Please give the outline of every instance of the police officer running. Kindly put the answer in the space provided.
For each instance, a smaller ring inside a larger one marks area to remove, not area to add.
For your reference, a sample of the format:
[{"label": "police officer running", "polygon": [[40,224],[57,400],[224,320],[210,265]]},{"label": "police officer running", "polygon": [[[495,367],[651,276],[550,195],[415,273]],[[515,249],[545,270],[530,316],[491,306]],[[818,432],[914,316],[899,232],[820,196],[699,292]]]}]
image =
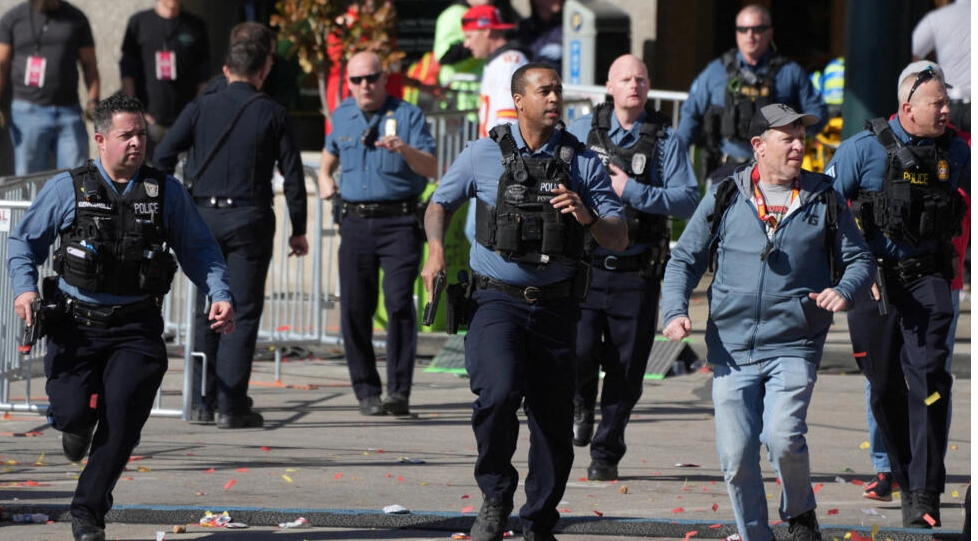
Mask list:
[{"label": "police officer running", "polygon": [[[610,66],[606,88],[614,101],[599,104],[592,113],[574,121],[568,130],[600,155],[611,175],[613,189],[624,200],[630,244],[625,251],[613,251],[597,246],[590,238],[585,242],[593,274],[588,295],[582,304],[577,333],[578,390],[575,402],[574,444],[580,446],[591,444],[591,462],[587,470],[588,480],[611,481],[618,478],[617,467],[626,450],[624,432],[632,410],[642,394],[645,371],[655,332],[660,282],[669,248],[670,232],[667,215],[690,218],[700,197],[697,183],[685,146],[668,126],[670,120],[650,106],[647,97],[650,84],[646,65],[634,55],[623,55]],[[595,407],[598,391],[599,372],[603,368],[605,373],[601,395],[601,422],[594,434]]]},{"label": "police officer running", "polygon": [[[265,282],[272,257],[276,219],[272,205],[274,198],[272,179],[276,161],[284,176],[283,189],[288,207],[292,233],[288,240],[290,255],[303,256],[309,252],[306,238],[307,202],[305,179],[300,156],[285,109],[259,90],[272,67],[271,51],[267,39],[240,40],[229,46],[223,70],[229,84],[225,89],[202,96],[185,107],[156,149],[155,161],[164,171],[173,172],[180,152],[190,149],[184,176],[200,212],[220,246],[228,265],[230,280],[237,304],[238,331],[231,335],[219,335],[206,327],[206,299],[202,291],[198,293],[195,350],[206,354],[206,372],[200,359],[195,357],[193,380],[194,394],[190,422],[203,424],[216,423],[217,429],[263,428],[264,418],[252,408],[252,401],[247,394],[265,296]],[[202,377],[206,383],[203,397],[198,392]]]},{"label": "police officer running", "polygon": [[530,429],[529,472],[525,481],[526,502],[519,513],[525,539],[551,541],[559,516],[556,507],[562,497],[573,461],[572,430],[575,374],[574,347],[580,300],[584,297],[589,276],[581,263],[584,232],[589,231],[601,246],[622,251],[628,242],[622,207],[598,156],[561,128],[562,86],[558,73],[546,64],[532,63],[520,67],[512,77],[512,92],[518,120],[514,128],[507,124],[494,127],[492,135],[469,144],[450,167],[432,198],[425,217],[430,252],[421,275],[430,293],[436,275],[445,270],[444,234],[456,209],[474,196],[478,199],[476,240],[470,252],[472,294],[465,342],[466,366],[474,395],[472,424],[479,450],[474,475],[485,499],[471,532],[474,541],[500,541],[506,528],[519,478],[511,462],[519,434],[517,411],[522,403]]},{"label": "police officer running", "polygon": [[873,260],[844,202],[835,195],[830,177],[801,170],[806,126],[818,121],[814,116],[799,114],[783,103],[762,107],[752,120],[750,131],[757,163],[740,168],[706,194],[677,243],[667,266],[662,288],[663,334],[673,341],[688,337],[692,326],[688,311],[690,295],[708,268],[715,270],[709,291],[710,309],[705,336],[708,360],[713,367],[712,397],[714,402],[717,448],[740,537],[743,541],[768,541],[776,538],[768,520],[768,503],[759,462],[762,441],[782,491],[779,514],[794,541],[820,540],[807,443],[807,414],[833,313],[850,307],[854,299],[868,290],[872,278]]},{"label": "police officer running", "polygon": [[825,172],[834,177],[836,190],[852,201],[852,210],[880,267],[880,277],[871,294],[857,298],[848,320],[854,355],[870,386],[870,405],[885,444],[893,476],[900,487],[904,527],[928,528],[940,526],[940,496],[945,486],[945,455],[952,379],[945,366],[949,354],[947,341],[953,315],[950,286],[956,268],[951,240],[959,234],[964,208],[957,190],[959,185],[970,190],[970,148],[947,127],[950,105],[942,69],[930,61],[909,63],[898,78],[898,112],[893,120],[874,119],[867,122],[867,129],[842,142]]},{"label": "police officer running", "polygon": [[809,127],[807,133],[812,136],[819,132],[827,119],[826,106],[802,67],[776,52],[773,45],[773,31],[770,13],[764,6],[753,4],[743,8],[736,17],[735,36],[737,46],[709,64],[692,83],[688,99],[682,104],[678,135],[688,145],[699,144],[703,145],[701,174],[715,182],[728,177],[738,165],[746,163],[753,158],[749,134],[749,124],[756,111],[770,103],[784,103],[797,110],[817,117],[818,121]]},{"label": "police officer running", "polygon": [[54,257],[57,285],[45,278],[45,299],[64,309],[44,320],[49,337],[44,361],[49,401],[48,417],[52,427],[63,432],[62,441],[65,456],[74,463],[83,459],[91,445],[88,463],[81,473],[71,506],[72,528],[75,540],[104,541],[105,516],[113,504],[111,493],[137,443],[168,365],[160,306],[162,296],[168,291],[177,265],[169,251],[172,247],[184,272],[214,300],[207,317],[212,331],[229,334],[234,328],[234,313],[225,264],[219,249],[183,186],[175,179],[145,165],[146,129],[142,106],[135,98],[116,94],[97,105],[93,118],[99,159],[48,180],[9,238],[7,267],[15,295],[14,306],[19,317],[32,324],[31,304],[38,296],[37,265],[42,264],[57,236],[60,242]]},{"label": "police officer running", "polygon": [[[355,394],[363,415],[408,415],[417,339],[417,316],[413,298],[413,289],[421,259],[423,236],[416,217],[420,196],[427,184],[427,177],[437,177],[437,161],[434,155],[435,144],[421,109],[385,93],[387,75],[375,52],[361,52],[351,58],[346,69],[351,95],[333,111],[333,131],[327,136],[319,171],[320,198],[330,199],[339,192],[342,197],[341,243],[339,253],[341,329],[346,357]],[[383,403],[380,398],[382,387],[372,343],[373,319],[377,307],[379,269],[384,271],[383,285],[385,306],[388,318],[386,353],[388,395]],[[338,186],[332,175],[341,165],[342,169]]]}]

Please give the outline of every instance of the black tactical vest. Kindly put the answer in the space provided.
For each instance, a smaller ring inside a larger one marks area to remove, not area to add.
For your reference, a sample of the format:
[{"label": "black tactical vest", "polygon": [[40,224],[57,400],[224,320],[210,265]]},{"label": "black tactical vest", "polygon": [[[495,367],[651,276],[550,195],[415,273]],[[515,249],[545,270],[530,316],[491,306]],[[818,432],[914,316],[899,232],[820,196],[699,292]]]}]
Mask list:
[{"label": "black tactical vest", "polygon": [[556,157],[540,158],[527,157],[519,154],[508,123],[493,127],[489,135],[501,146],[505,170],[499,181],[495,207],[477,198],[476,223],[476,240],[508,261],[536,265],[546,265],[554,258],[579,259],[583,253],[584,228],[569,214],[563,215],[548,202],[555,196],[550,190],[559,185],[570,187],[569,167],[574,155],[585,147],[574,137],[561,129],[561,140],[556,150]]},{"label": "black tactical vest", "polygon": [[71,225],[60,232],[60,243],[53,260],[54,268],[69,284],[90,292],[123,295],[162,295],[168,292],[177,266],[174,258],[168,248],[163,222],[164,187],[167,175],[144,165],[128,195],[118,195],[107,184],[92,161],[70,172],[75,192],[75,219]]},{"label": "black tactical vest", "polygon": [[[669,118],[657,111],[647,102],[646,107],[646,118],[640,128],[639,140],[632,147],[624,148],[614,144],[608,134],[611,127],[611,116],[614,110],[612,102],[605,102],[596,106],[593,112],[591,130],[588,136],[587,146],[600,155],[605,167],[611,162],[641,184],[652,185],[663,187],[661,176],[662,159],[657,150],[657,142],[665,137],[665,131],[671,122]],[[625,203],[624,208],[628,228],[630,245],[637,243],[657,243],[670,237],[667,216],[644,213]],[[652,175],[653,167],[659,168],[660,175]],[[586,247],[590,251],[595,243],[589,240]]]},{"label": "black tactical vest", "polygon": [[858,199],[853,202],[853,210],[867,238],[877,230],[893,240],[903,240],[913,245],[928,241],[947,241],[960,234],[960,225],[964,209],[959,194],[952,188],[948,147],[952,136],[949,131],[929,145],[903,145],[884,118],[868,120],[866,127],[877,136],[878,141],[887,150],[887,163],[881,191],[860,190]]},{"label": "black tactical vest", "polygon": [[[727,83],[723,107],[711,106],[705,114],[704,123],[704,133],[708,146],[713,147],[718,146],[720,137],[732,140],[749,141],[749,123],[758,109],[775,102],[775,76],[787,60],[784,56],[772,53],[769,59],[765,75],[759,75],[747,69],[741,69],[738,65],[735,48],[723,54],[720,60],[727,73]],[[796,104],[788,103],[793,107],[798,108]]]}]

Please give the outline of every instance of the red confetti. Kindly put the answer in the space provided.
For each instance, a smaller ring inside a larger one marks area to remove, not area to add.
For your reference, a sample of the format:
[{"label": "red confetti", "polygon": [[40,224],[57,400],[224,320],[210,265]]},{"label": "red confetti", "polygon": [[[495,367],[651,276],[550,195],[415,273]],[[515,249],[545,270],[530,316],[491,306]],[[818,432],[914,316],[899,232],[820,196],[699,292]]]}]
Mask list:
[{"label": "red confetti", "polygon": [[404,480],[403,476],[398,476],[397,478],[398,482],[403,482]]},{"label": "red confetti", "polygon": [[717,529],[722,527],[722,524],[716,523],[718,524],[713,524],[708,527],[711,529]]},{"label": "red confetti", "polygon": [[261,446],[260,449],[263,452],[267,452],[271,450],[271,448],[267,446]]},{"label": "red confetti", "polygon": [[249,468],[245,467],[240,467],[242,468],[237,468],[235,471],[237,472],[244,473],[249,471]]},{"label": "red confetti", "polygon": [[685,508],[679,507],[672,509],[672,512],[675,513],[683,513]]},{"label": "red confetti", "polygon": [[589,480],[585,477],[581,477],[577,479],[579,480],[578,481],[582,482],[586,482]]},{"label": "red confetti", "polygon": [[232,478],[224,485],[224,490],[229,490],[230,488],[236,484],[236,480]]},{"label": "red confetti", "polygon": [[823,485],[822,483],[817,483],[813,488],[813,492],[816,493],[817,493],[822,489]]},{"label": "red confetti", "polygon": [[835,515],[839,514],[839,509],[835,508],[836,509],[831,509],[827,510],[827,515]]},{"label": "red confetti", "polygon": [[462,513],[469,513],[474,511],[474,506],[467,506],[462,509]]},{"label": "red confetti", "polygon": [[712,508],[713,511],[716,513],[719,507],[718,503],[713,503]]},{"label": "red confetti", "polygon": [[338,480],[338,479],[342,478],[343,474],[342,473],[338,473],[334,475],[334,479]]},{"label": "red confetti", "polygon": [[854,479],[850,482],[855,485],[862,486],[864,485],[864,481],[859,479]]},{"label": "red confetti", "polygon": [[859,534],[855,531],[850,531],[850,541],[873,541],[873,536],[863,536]]},{"label": "red confetti", "polygon": [[593,513],[600,517],[603,517],[603,513],[597,510],[593,510]]},{"label": "red confetti", "polygon": [[688,541],[691,537],[697,535],[698,533],[698,531],[694,531],[696,530],[687,532],[684,538],[684,541]]},{"label": "red confetti", "polygon": [[283,325],[276,328],[276,331],[281,332],[287,331],[291,329],[291,325]]},{"label": "red confetti", "polygon": [[465,494],[461,496],[461,499],[468,499],[472,497],[468,494]]},{"label": "red confetti", "polygon": [[386,476],[387,478],[391,478],[392,476],[392,474],[391,473],[387,473]]},{"label": "red confetti", "polygon": [[211,474],[215,472],[215,470],[213,467],[203,472],[206,474]]}]

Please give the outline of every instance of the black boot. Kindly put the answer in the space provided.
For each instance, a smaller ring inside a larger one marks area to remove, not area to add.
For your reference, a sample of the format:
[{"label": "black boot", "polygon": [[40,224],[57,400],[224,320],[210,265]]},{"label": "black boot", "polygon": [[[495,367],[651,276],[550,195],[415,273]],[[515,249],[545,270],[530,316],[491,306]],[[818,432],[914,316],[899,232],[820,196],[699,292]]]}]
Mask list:
[{"label": "black boot", "polygon": [[573,432],[573,445],[581,447],[585,447],[590,444],[594,430],[595,412],[593,408],[589,408],[583,405],[575,405]]}]

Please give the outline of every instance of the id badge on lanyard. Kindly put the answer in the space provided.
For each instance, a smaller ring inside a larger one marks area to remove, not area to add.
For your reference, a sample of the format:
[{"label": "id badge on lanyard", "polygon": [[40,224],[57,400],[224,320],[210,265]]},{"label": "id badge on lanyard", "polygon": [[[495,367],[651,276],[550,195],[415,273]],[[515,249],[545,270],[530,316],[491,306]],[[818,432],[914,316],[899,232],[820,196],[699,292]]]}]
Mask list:
[{"label": "id badge on lanyard", "polygon": [[44,86],[46,69],[46,58],[41,56],[31,55],[27,59],[24,82],[25,86],[32,87],[36,87],[40,88]]},{"label": "id badge on lanyard", "polygon": [[176,55],[174,51],[168,51],[164,50],[155,52],[155,64],[157,80],[177,80],[177,66]]}]

